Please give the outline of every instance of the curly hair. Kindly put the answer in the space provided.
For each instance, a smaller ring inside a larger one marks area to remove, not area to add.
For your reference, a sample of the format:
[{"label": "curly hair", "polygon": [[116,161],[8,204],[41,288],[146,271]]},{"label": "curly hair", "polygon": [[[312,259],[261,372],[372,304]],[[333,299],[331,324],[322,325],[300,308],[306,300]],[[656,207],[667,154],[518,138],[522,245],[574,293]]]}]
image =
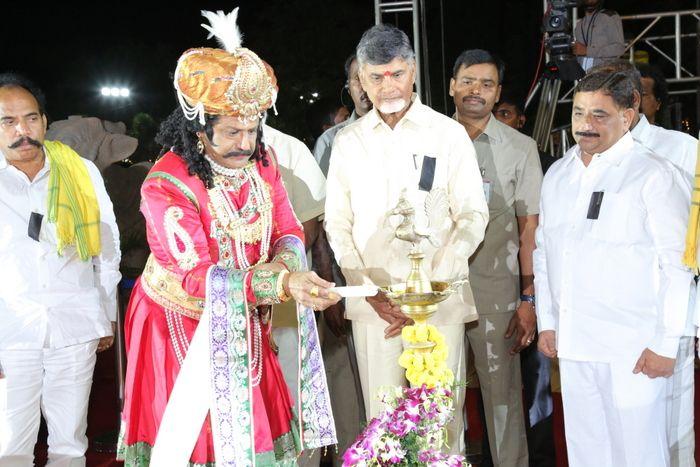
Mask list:
[{"label": "curly hair", "polygon": [[[210,164],[197,149],[198,137],[196,133],[203,131],[211,142],[213,135],[213,126],[220,116],[206,114],[205,119],[205,124],[201,125],[198,120],[190,120],[185,117],[182,109],[178,106],[161,124],[155,139],[163,148],[160,155],[171,150],[187,163],[189,175],[194,175],[201,179],[207,189],[213,188],[213,172]],[[257,132],[256,147],[250,159],[262,161],[263,166],[268,166],[269,162],[267,150],[262,141],[262,118]]]}]

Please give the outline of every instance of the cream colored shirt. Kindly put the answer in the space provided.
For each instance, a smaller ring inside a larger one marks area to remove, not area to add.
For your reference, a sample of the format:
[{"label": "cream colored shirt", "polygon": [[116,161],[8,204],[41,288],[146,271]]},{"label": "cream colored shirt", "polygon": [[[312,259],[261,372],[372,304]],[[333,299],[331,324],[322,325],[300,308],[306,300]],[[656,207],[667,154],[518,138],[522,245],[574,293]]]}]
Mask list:
[{"label": "cream colored shirt", "polygon": [[473,141],[489,208],[489,221],[483,242],[470,259],[470,281],[476,302],[477,311],[481,314],[515,311],[520,295],[519,242],[519,230],[516,216],[538,215],[542,177],[542,171],[536,144],[533,139],[502,123],[491,116],[484,131]]},{"label": "cream colored shirt", "polygon": [[[325,179],[313,156],[305,144],[297,139],[265,124],[263,131],[265,142],[274,150],[280,172],[292,207],[300,222],[303,223],[322,215],[324,210],[326,183]],[[295,303],[292,299],[284,303],[275,306],[273,323],[275,327],[297,327]],[[310,267],[311,256],[307,254],[307,258]]]},{"label": "cream colored shirt", "polygon": [[[393,237],[401,218],[387,214],[397,205],[403,189],[414,208],[417,227],[433,232],[437,247],[424,240],[421,246],[425,254],[425,271],[434,280],[454,279],[468,274],[468,259],[482,240],[488,219],[488,212],[474,149],[463,127],[459,123],[424,106],[414,94],[412,106],[392,131],[375,109],[342,130],[335,138],[329,170],[325,216],[325,227],[334,254],[349,285],[374,284],[381,286],[403,282],[409,273],[410,265],[407,258],[411,245]],[[477,319],[471,289],[466,285],[461,292],[443,303],[431,322],[438,324],[457,324]],[[346,301],[347,318],[377,325],[385,325],[364,298],[353,298]],[[434,164],[434,176],[430,177],[428,168]],[[419,188],[423,178],[423,189]]]}]

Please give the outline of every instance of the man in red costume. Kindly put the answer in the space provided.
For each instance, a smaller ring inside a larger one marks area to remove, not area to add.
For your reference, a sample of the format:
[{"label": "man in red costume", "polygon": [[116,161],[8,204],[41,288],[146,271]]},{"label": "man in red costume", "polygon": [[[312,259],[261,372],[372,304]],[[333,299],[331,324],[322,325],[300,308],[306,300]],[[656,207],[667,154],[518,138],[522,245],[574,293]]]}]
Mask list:
[{"label": "man in red costume", "polygon": [[[303,229],[292,211],[272,149],[262,145],[262,116],[274,103],[278,91],[273,70],[254,53],[242,47],[236,24],[237,9],[230,14],[202,12],[212,25],[205,27],[222,42],[226,50],[205,48],[187,50],[179,59],[173,80],[180,106],[162,126],[158,141],[170,149],[153,167],[142,188],[142,211],[146,219],[151,256],[134,290],[127,313],[125,331],[128,361],[122,431],[118,456],[128,466],[157,465],[295,465],[300,451],[337,443],[312,309],[324,309],[340,299],[328,289],[333,285],[306,270]],[[294,298],[299,328],[299,407],[294,408],[270,339],[271,305]]]}]

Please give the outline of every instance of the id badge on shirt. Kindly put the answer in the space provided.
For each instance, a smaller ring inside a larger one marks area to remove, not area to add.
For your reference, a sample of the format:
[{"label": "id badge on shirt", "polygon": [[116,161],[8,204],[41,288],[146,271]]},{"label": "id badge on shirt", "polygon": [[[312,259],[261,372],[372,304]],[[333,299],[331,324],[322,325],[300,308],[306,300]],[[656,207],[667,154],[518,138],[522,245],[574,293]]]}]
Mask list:
[{"label": "id badge on shirt", "polygon": [[487,204],[490,202],[491,190],[491,186],[492,182],[484,177],[485,177],[485,170],[486,169],[482,168],[480,169],[482,178],[483,188],[484,193]]}]

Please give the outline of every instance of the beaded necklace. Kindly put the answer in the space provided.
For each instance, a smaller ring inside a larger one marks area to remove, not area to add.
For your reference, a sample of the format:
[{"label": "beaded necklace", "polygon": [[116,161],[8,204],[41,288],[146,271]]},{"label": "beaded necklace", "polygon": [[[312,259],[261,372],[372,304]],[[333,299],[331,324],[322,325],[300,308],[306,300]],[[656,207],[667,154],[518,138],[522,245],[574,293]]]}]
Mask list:
[{"label": "beaded necklace", "polygon": [[[220,176],[215,177],[215,187],[209,190],[212,212],[217,221],[217,225],[229,236],[234,244],[237,265],[239,269],[248,270],[257,264],[266,262],[268,258],[272,231],[272,203],[269,190],[253,162],[240,169],[228,169],[213,163],[211,169]],[[228,191],[238,191],[245,182],[250,182],[250,188],[248,197],[240,210],[236,209],[228,195]],[[260,242],[260,257],[256,264],[251,265],[245,253],[245,245]],[[257,212],[258,218],[252,221]]]}]

